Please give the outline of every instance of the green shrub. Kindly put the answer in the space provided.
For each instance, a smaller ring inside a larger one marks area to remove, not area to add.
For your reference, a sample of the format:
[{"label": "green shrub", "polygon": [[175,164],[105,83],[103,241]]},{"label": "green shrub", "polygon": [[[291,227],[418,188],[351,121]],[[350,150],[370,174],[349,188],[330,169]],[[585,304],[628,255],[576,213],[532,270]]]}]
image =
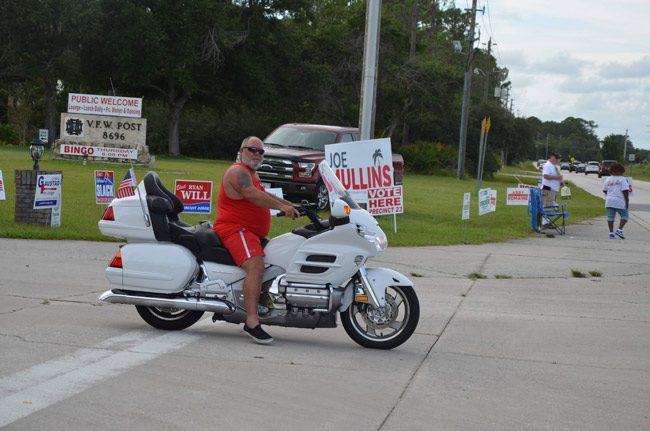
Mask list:
[{"label": "green shrub", "polygon": [[19,142],[18,132],[16,130],[14,125],[5,123],[0,123],[0,142],[8,144],[17,145]]},{"label": "green shrub", "polygon": [[[494,152],[488,149],[485,155],[485,159],[483,167],[483,179],[488,179],[493,178],[495,173],[501,168],[498,155]],[[473,152],[468,150],[468,153],[466,161],[466,170],[472,177],[476,178],[478,174],[478,151]]]},{"label": "green shrub", "polygon": [[457,162],[457,151],[449,145],[440,143],[435,143],[422,141],[418,141],[413,144],[401,148],[400,151],[404,159],[405,165],[409,172],[421,174],[452,174]]}]

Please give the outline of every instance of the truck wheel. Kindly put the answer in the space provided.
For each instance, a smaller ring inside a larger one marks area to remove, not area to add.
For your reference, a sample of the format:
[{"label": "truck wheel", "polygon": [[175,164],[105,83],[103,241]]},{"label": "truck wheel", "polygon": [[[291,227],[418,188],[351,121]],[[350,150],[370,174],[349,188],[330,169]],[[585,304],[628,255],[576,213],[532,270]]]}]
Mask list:
[{"label": "truck wheel", "polygon": [[323,211],[329,209],[330,204],[329,203],[329,193],[325,185],[321,179],[317,185],[315,198],[316,202],[316,207],[318,211]]}]

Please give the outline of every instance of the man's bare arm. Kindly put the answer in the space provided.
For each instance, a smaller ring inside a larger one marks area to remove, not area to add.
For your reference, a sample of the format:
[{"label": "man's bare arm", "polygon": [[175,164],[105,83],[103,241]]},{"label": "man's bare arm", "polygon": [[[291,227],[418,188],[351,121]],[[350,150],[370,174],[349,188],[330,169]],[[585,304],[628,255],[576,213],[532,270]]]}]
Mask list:
[{"label": "man's bare arm", "polygon": [[[232,198],[236,199],[241,198],[246,200],[255,205],[265,208],[276,209],[282,211],[289,217],[296,217],[299,215],[296,210],[290,202],[280,199],[269,193],[261,191],[254,186],[251,177],[249,173],[243,169],[237,167],[232,171],[227,174],[231,174],[223,180],[228,182],[225,186],[226,192]],[[233,190],[238,196],[234,196],[228,193],[228,184]]]}]

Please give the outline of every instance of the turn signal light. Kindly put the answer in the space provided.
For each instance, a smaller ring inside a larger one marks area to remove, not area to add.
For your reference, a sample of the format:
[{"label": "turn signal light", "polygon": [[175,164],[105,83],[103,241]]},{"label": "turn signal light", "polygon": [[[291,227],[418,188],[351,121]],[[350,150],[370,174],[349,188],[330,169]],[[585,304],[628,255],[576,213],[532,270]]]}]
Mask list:
[{"label": "turn signal light", "polygon": [[121,250],[117,250],[119,251],[116,253],[109,266],[111,267],[118,268],[123,268],[122,261]]},{"label": "turn signal light", "polygon": [[355,301],[360,302],[368,302],[368,300],[369,300],[367,295],[356,295],[355,300]]},{"label": "turn signal light", "polygon": [[102,218],[102,220],[111,221],[115,221],[114,212],[112,206],[108,206],[106,210],[104,212]]},{"label": "turn signal light", "polygon": [[345,204],[344,209],[345,213],[350,216],[351,210],[350,206],[346,205]]}]

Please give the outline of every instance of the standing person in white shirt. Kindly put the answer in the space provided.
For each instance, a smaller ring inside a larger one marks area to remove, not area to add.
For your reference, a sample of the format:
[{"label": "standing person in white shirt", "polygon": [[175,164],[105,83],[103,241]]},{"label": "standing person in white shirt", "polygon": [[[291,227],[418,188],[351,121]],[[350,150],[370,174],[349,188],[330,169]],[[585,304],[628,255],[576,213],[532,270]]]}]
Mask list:
[{"label": "standing person in white shirt", "polygon": [[544,165],[542,172],[542,187],[543,205],[544,207],[556,205],[555,198],[557,192],[559,192],[563,177],[560,173],[559,165],[560,163],[561,157],[559,153],[552,153],[547,161]]},{"label": "standing person in white shirt", "polygon": [[[618,235],[621,239],[625,239],[623,229],[629,217],[628,209],[629,205],[629,184],[626,178],[622,176],[625,171],[624,166],[618,163],[614,163],[609,168],[610,177],[606,178],[603,184],[603,191],[606,195],[605,206],[607,210],[607,222],[609,230],[609,237],[614,238]],[[619,227],[614,234],[614,223],[617,212],[620,216]]]}]

